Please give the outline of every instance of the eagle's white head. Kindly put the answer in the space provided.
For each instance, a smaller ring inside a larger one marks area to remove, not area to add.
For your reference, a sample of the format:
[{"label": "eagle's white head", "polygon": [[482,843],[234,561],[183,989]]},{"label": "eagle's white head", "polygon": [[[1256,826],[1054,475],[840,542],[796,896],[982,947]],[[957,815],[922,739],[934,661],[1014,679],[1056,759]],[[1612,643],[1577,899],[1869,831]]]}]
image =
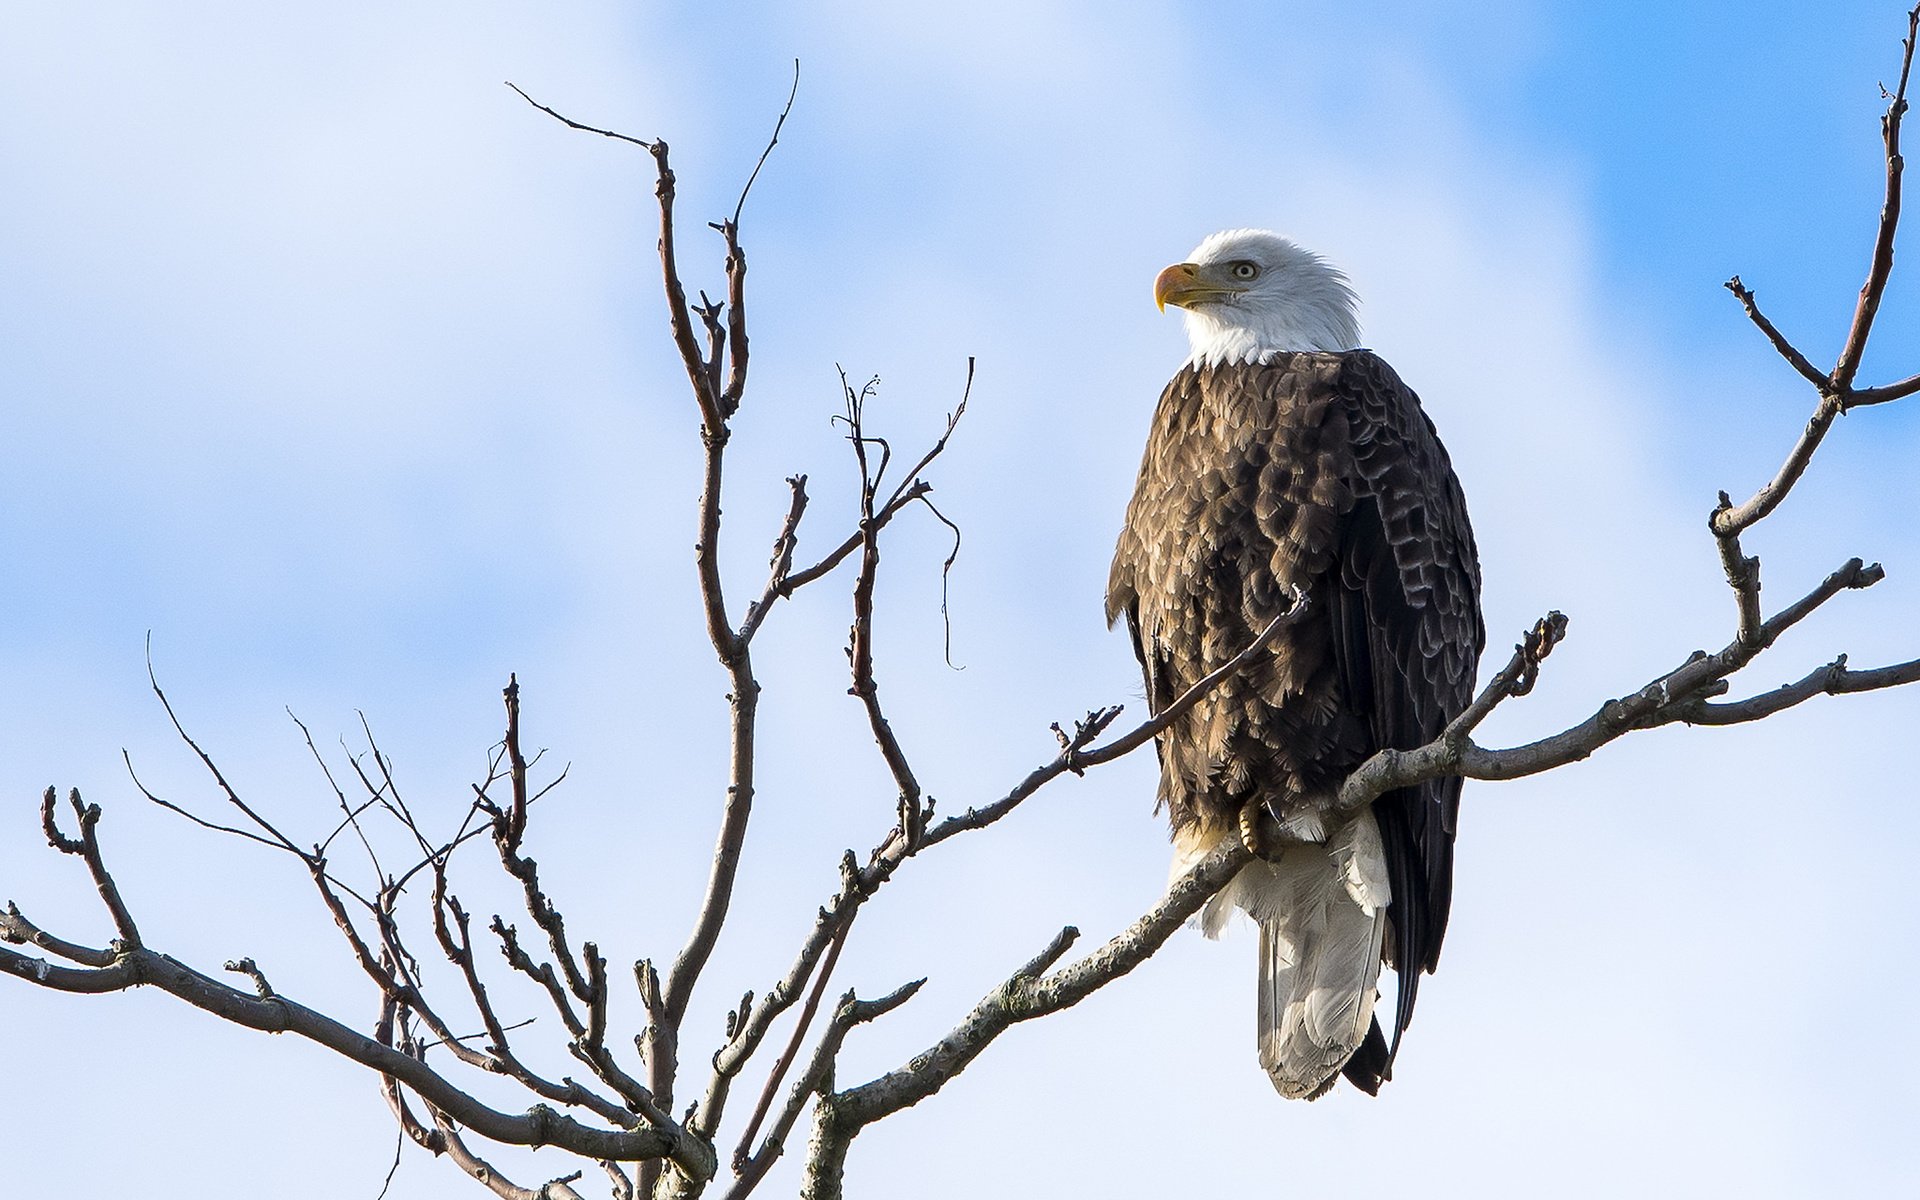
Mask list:
[{"label": "eagle's white head", "polygon": [[1183,308],[1194,364],[1209,364],[1263,361],[1280,351],[1342,351],[1356,348],[1360,342],[1355,296],[1343,274],[1317,255],[1270,231],[1245,229],[1218,232],[1205,239],[1184,262],[1165,268],[1155,280],[1154,296],[1161,308],[1170,303]]}]

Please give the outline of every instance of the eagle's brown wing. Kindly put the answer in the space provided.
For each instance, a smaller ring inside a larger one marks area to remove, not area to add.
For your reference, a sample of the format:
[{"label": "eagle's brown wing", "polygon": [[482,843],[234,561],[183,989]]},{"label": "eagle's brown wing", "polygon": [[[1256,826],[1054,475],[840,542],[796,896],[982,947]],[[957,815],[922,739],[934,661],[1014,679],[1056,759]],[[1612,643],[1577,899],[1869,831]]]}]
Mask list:
[{"label": "eagle's brown wing", "polygon": [[[1411,748],[1432,740],[1470,701],[1485,634],[1479,606],[1480,572],[1464,498],[1445,450],[1414,394],[1382,359],[1365,351],[1348,354],[1336,384],[1349,429],[1352,508],[1343,517],[1336,558],[1337,585],[1329,589],[1337,669],[1345,702],[1365,720],[1377,748]],[[1384,843],[1392,892],[1386,955],[1398,978],[1395,1026],[1387,1066],[1413,1013],[1420,975],[1436,967],[1451,903],[1453,846],[1462,780],[1453,776],[1387,794],[1373,805]]]}]

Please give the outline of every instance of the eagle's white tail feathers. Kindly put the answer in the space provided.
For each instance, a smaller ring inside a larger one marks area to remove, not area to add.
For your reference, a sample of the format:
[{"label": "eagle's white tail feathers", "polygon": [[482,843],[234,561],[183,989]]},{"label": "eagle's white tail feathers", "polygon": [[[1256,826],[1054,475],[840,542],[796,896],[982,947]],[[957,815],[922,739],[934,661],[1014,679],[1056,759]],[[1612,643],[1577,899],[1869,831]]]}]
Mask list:
[{"label": "eagle's white tail feathers", "polygon": [[1372,1021],[1389,891],[1378,827],[1370,813],[1364,813],[1325,844],[1289,847],[1276,863],[1264,864],[1267,878],[1255,885],[1245,905],[1261,929],[1258,1022],[1259,1060],[1277,1089],[1284,1097],[1314,1099],[1333,1086],[1341,1068],[1364,1041]]},{"label": "eagle's white tail feathers", "polygon": [[[1390,890],[1378,827],[1371,813],[1363,813],[1327,842],[1289,846],[1276,861],[1250,863],[1203,911],[1198,920],[1208,936],[1216,936],[1234,907],[1250,914],[1261,929],[1257,1024],[1259,1059],[1279,1093],[1288,1098],[1316,1099],[1333,1085],[1341,1068],[1365,1040],[1372,1020]],[[1179,845],[1175,865],[1177,875],[1207,848]]]}]

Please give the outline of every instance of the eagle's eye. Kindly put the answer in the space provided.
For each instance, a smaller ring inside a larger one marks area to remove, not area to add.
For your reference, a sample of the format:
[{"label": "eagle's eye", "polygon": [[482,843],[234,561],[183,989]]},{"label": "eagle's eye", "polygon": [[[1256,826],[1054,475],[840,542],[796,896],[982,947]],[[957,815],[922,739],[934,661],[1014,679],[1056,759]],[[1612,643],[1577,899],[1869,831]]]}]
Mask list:
[{"label": "eagle's eye", "polygon": [[1229,271],[1234,278],[1243,281],[1251,281],[1259,275],[1259,268],[1254,262],[1242,260],[1234,262],[1229,265]]}]

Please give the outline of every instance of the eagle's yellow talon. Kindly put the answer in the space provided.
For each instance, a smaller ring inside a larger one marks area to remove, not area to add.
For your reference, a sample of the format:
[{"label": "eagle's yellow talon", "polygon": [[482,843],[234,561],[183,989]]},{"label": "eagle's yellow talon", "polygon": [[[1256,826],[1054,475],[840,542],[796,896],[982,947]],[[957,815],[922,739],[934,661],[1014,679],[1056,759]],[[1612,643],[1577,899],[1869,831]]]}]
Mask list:
[{"label": "eagle's yellow talon", "polygon": [[1269,859],[1267,843],[1261,832],[1261,819],[1264,814],[1264,803],[1256,799],[1247,802],[1239,809],[1238,822],[1240,839],[1248,851],[1258,859]]}]

